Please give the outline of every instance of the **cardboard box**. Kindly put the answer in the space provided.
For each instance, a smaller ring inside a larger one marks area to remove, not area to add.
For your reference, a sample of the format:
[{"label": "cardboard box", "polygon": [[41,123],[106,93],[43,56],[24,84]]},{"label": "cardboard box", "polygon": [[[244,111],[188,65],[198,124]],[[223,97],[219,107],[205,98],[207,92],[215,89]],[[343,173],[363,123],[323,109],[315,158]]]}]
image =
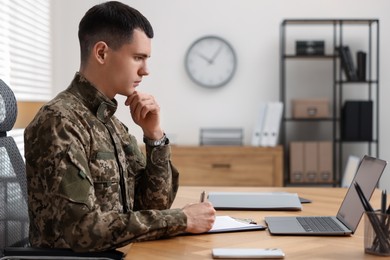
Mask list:
[{"label": "cardboard box", "polygon": [[317,182],[318,176],[318,143],[316,142],[304,142],[304,178],[305,182],[308,182],[313,183]]},{"label": "cardboard box", "polygon": [[322,183],[331,183],[333,180],[333,147],[332,142],[328,141],[320,141],[322,142],[318,142],[318,175],[317,182]]},{"label": "cardboard box", "polygon": [[333,146],[331,141],[314,141],[310,142],[290,142],[290,183],[333,183]]},{"label": "cardboard box", "polygon": [[304,150],[303,146],[303,142],[291,142],[290,145],[290,182],[293,183],[300,183],[304,182],[304,156],[303,152]]},{"label": "cardboard box", "polygon": [[294,99],[296,100],[292,100],[292,117],[295,118],[329,118],[330,116],[330,107],[329,100],[325,99]]}]

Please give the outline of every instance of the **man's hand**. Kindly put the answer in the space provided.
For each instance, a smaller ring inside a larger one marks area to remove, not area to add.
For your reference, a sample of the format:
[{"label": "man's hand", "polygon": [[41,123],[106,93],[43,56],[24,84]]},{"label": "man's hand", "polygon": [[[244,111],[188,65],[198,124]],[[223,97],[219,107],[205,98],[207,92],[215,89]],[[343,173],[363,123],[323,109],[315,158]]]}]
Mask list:
[{"label": "man's hand", "polygon": [[210,202],[202,202],[204,203],[190,204],[186,205],[183,209],[183,211],[187,217],[187,225],[186,232],[195,233],[203,233],[209,231],[212,227],[214,223],[215,219],[215,210]]},{"label": "man's hand", "polygon": [[155,139],[156,140],[162,138],[163,134],[160,124],[160,108],[158,104],[152,95],[147,94],[134,91],[135,92],[126,98],[125,105],[129,106],[131,115],[134,122],[142,128],[145,136],[151,139]]}]

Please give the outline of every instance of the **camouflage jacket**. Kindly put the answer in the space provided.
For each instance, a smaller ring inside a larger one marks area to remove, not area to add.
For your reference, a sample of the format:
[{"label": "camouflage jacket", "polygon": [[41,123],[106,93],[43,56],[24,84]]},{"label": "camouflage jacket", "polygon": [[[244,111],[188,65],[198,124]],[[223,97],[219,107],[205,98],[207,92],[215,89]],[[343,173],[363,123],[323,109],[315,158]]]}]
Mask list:
[{"label": "camouflage jacket", "polygon": [[169,209],[175,197],[178,187],[178,173],[170,161],[170,146],[146,147],[146,158],[141,152],[134,137],[128,133],[128,129],[114,116],[117,106],[116,100],[110,100],[96,89],[80,74],[76,75],[70,86],[42,108],[25,131],[25,152],[28,189],[28,203],[30,222],[30,241],[33,247],[71,248],[76,251],[97,251],[115,248],[136,241],[148,240],[171,236],[181,233],[186,227],[186,217],[181,209]]}]

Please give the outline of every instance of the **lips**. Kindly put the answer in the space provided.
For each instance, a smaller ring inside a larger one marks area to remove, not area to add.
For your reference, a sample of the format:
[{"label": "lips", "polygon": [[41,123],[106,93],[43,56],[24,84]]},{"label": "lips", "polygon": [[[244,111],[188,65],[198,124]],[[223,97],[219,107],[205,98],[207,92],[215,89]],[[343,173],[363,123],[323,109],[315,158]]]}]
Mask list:
[{"label": "lips", "polygon": [[133,84],[134,87],[136,87],[142,82],[140,81],[135,81]]}]

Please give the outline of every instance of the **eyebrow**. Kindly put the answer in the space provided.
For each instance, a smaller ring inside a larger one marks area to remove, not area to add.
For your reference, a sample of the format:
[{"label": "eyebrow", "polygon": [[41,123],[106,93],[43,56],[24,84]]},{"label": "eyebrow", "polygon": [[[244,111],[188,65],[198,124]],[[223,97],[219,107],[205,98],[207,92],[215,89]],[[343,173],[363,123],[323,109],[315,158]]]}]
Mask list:
[{"label": "eyebrow", "polygon": [[138,56],[145,58],[150,58],[150,55],[148,55],[144,53],[136,53],[133,55]]}]

